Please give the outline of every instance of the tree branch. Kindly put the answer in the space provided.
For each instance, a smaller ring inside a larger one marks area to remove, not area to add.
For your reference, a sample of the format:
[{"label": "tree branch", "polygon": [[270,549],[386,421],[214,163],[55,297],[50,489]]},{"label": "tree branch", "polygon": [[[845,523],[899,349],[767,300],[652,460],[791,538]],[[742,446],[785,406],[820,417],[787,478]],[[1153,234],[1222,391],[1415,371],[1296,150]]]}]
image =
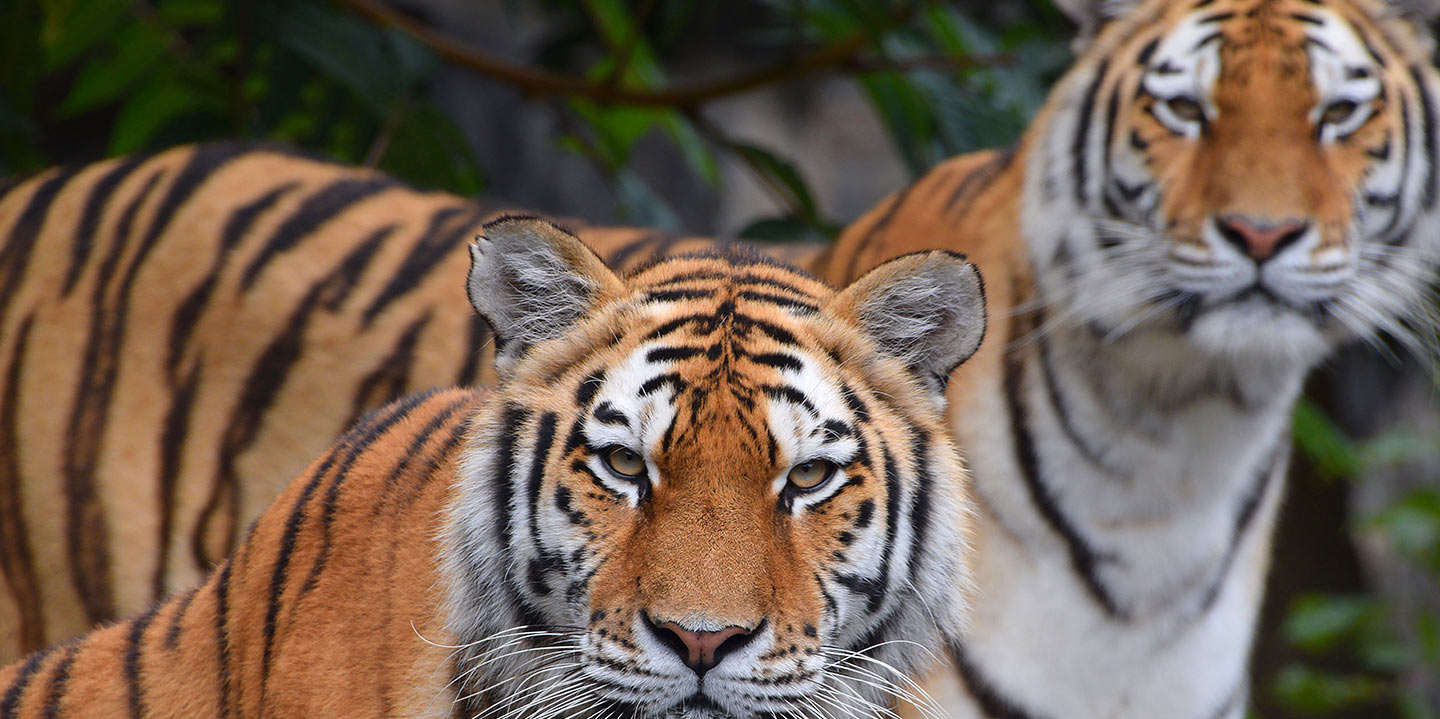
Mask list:
[{"label": "tree branch", "polygon": [[822,46],[791,61],[710,82],[651,91],[612,86],[506,62],[472,48],[388,7],[378,0],[337,0],[343,5],[378,24],[398,29],[430,48],[448,61],[535,95],[564,95],[582,97],[601,104],[661,107],[691,108],[708,101],[743,93],[830,69],[841,68],[857,59],[862,51],[879,35],[904,22],[921,6],[935,0],[917,0],[891,16],[887,21]]}]

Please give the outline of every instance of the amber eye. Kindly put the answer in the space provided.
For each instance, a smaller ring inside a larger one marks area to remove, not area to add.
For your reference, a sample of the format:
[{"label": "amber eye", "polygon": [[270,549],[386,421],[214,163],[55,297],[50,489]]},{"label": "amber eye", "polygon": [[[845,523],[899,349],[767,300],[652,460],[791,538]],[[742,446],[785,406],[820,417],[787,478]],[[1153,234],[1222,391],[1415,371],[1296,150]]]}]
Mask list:
[{"label": "amber eye", "polygon": [[623,446],[614,446],[603,451],[602,456],[605,464],[610,471],[623,478],[633,479],[643,475],[646,469],[645,461],[641,455]]},{"label": "amber eye", "polygon": [[1177,119],[1187,122],[1198,122],[1204,119],[1204,112],[1199,102],[1193,98],[1185,96],[1176,96],[1165,101],[1166,106]]},{"label": "amber eye", "polygon": [[800,489],[806,490],[813,489],[821,485],[835,473],[837,466],[832,462],[825,460],[817,459],[795,465],[788,473],[787,478],[790,484]]},{"label": "amber eye", "polygon": [[1344,123],[1353,116],[1359,107],[1355,102],[1348,100],[1343,100],[1331,103],[1325,107],[1319,118],[1320,123],[1328,125],[1339,125]]}]

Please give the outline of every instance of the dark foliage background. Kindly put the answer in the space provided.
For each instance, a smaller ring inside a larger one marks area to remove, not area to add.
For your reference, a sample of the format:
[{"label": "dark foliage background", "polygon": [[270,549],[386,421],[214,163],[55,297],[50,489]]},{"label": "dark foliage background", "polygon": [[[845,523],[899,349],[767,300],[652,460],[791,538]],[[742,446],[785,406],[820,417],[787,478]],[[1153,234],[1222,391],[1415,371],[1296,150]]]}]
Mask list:
[{"label": "dark foliage background", "polygon": [[[340,0],[14,0],[0,4],[0,177],[54,165],[221,137],[279,141],[385,170],[418,185],[564,215],[774,240],[827,238],[882,196],[950,155],[1013,143],[1070,59],[1068,23],[1046,0],[550,0],[505,2]],[[1409,415],[1377,418],[1365,409],[1409,378],[1420,377],[1421,417],[1435,405],[1427,373],[1350,353],[1320,378],[1296,417],[1297,455],[1257,657],[1254,702],[1259,716],[1436,716],[1434,678],[1440,671],[1440,617],[1425,600],[1440,573],[1440,491],[1433,482],[1413,483],[1374,502],[1348,500],[1355,479],[1386,468],[1434,477],[1435,432]],[[1409,579],[1398,589],[1358,563],[1352,537]],[[1347,405],[1354,367],[1379,367]]]}]

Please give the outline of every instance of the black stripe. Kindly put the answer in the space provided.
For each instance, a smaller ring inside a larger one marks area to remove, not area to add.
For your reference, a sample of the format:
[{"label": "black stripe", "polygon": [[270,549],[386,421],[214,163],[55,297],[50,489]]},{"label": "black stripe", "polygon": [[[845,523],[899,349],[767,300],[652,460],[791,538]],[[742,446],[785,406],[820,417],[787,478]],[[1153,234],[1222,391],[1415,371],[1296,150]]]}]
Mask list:
[{"label": "black stripe", "polygon": [[513,496],[512,482],[517,455],[516,445],[519,434],[528,422],[531,415],[530,411],[516,404],[510,403],[506,407],[501,420],[501,433],[495,456],[492,480],[495,484],[494,521],[497,542],[501,552],[510,552],[513,533],[513,515],[510,507]]},{"label": "black stripe", "polygon": [[[1412,160],[1411,146],[1414,140],[1414,131],[1413,124],[1410,114],[1409,97],[1403,94],[1399,94],[1402,125],[1401,133],[1403,141],[1402,145],[1403,149],[1401,154],[1400,183],[1396,190],[1398,197],[1405,198],[1408,194],[1410,179],[1410,167]],[[1392,214],[1384,229],[1377,235],[1384,241],[1389,244],[1391,236],[1395,234],[1404,213],[1397,208]],[[1433,159],[1426,158],[1426,163],[1434,163]]]},{"label": "black stripe", "polygon": [[[238,527],[238,496],[240,479],[235,464],[257,437],[265,415],[285,384],[290,371],[303,355],[304,339],[313,311],[318,305],[332,303],[350,292],[392,227],[379,229],[358,246],[333,270],[312,287],[291,315],[284,330],[267,346],[248,375],[238,403],[222,437],[215,483],[200,516],[191,545],[197,566],[208,567],[228,553]],[[212,534],[210,529],[227,498],[231,525],[225,533],[226,544],[220,556],[207,556],[202,539]]]},{"label": "black stripe", "polygon": [[[880,237],[908,196],[915,188],[933,178],[934,172],[918,181],[907,186],[897,193],[884,212],[868,230],[851,254],[852,258],[862,256],[871,244]],[[852,279],[851,275],[858,269],[852,259],[851,272],[846,275],[845,280]]]},{"label": "black stripe", "polygon": [[968,692],[988,719],[1041,719],[1044,715],[1031,712],[1021,707],[1017,701],[1001,693],[998,688],[984,676],[964,649],[964,645],[958,641],[951,641],[947,646],[960,676]]},{"label": "black stripe", "polygon": [[1037,341],[1039,345],[1039,362],[1042,372],[1047,402],[1054,412],[1055,420],[1071,445],[1094,467],[1113,480],[1126,480],[1131,478],[1123,472],[1111,466],[1104,460],[1102,452],[1081,435],[1078,427],[1071,414],[1069,405],[1066,399],[1056,373],[1048,335],[1041,332]]},{"label": "black stripe", "polygon": [[110,198],[121,183],[132,174],[136,167],[149,159],[148,155],[138,154],[125,159],[96,181],[87,197],[77,228],[72,240],[72,259],[66,275],[62,292],[67,296],[74,289],[99,236],[99,224]]},{"label": "black stripe", "polygon": [[[402,490],[395,499],[396,515],[400,514],[407,510],[420,495],[423,488],[440,475],[437,471],[442,463],[467,434],[470,416],[466,415],[456,422],[443,442],[439,445],[419,471],[414,473],[415,481],[400,484]],[[463,409],[467,403],[473,401],[473,397],[468,397],[457,402],[457,409]]]},{"label": "black stripe", "polygon": [[[389,281],[363,313],[363,325],[368,326],[393,301],[403,296],[429,277],[432,269],[451,253],[464,247],[465,239],[472,234],[484,213],[476,207],[466,213],[458,207],[441,209],[432,216],[429,227],[392,275]],[[451,218],[464,214],[463,218],[447,230],[442,232]]]},{"label": "black stripe", "polygon": [[295,212],[280,225],[246,268],[241,278],[241,289],[248,291],[257,280],[260,273],[275,256],[289,250],[299,243],[302,238],[314,232],[350,207],[397,185],[395,181],[382,176],[339,179],[333,182],[306,199]]},{"label": "black stripe", "polygon": [[1073,139],[1072,150],[1072,169],[1076,185],[1075,194],[1077,203],[1083,207],[1088,205],[1088,157],[1087,146],[1095,108],[1096,99],[1107,72],[1109,60],[1106,59],[1099,64],[1094,77],[1084,93],[1078,116],[1078,125]]},{"label": "black stripe", "polygon": [[1437,199],[1437,171],[1436,164],[1440,159],[1437,155],[1437,142],[1433,99],[1425,82],[1425,78],[1419,67],[1412,65],[1409,70],[1412,80],[1415,84],[1421,109],[1425,156],[1424,207],[1428,210],[1434,209]]},{"label": "black stripe", "polygon": [[220,245],[206,277],[179,306],[171,323],[170,348],[166,367],[173,373],[179,362],[198,321],[200,313],[205,307],[231,251],[243,238],[259,217],[285,195],[299,186],[297,182],[290,182],[273,189],[254,201],[235,210],[227,219],[220,236]]},{"label": "black stripe", "polygon": [[217,653],[217,681],[221,718],[230,717],[231,674],[230,668],[231,658],[228,621],[229,617],[229,600],[228,596],[233,559],[227,559],[216,574],[214,586],[216,597],[216,606],[215,625]]},{"label": "black stripe", "polygon": [[687,384],[678,374],[672,372],[663,374],[653,377],[642,384],[637,394],[642,397],[647,396],[657,391],[662,387],[669,385],[674,392],[678,393],[682,391],[686,388]]},{"label": "black stripe", "polygon": [[334,445],[307,481],[287,518],[280,541],[269,587],[266,617],[262,630],[263,644],[261,684],[262,700],[270,669],[280,605],[288,579],[289,566],[299,533],[306,516],[306,507],[342,451],[347,453],[336,472],[336,483],[340,482],[358,458],[375,440],[427,398],[429,394],[413,394],[366,417]]},{"label": "black stripe", "polygon": [[671,289],[669,290],[657,290],[646,293],[646,301],[661,303],[700,299],[706,299],[714,297],[715,293],[713,290],[685,289]]},{"label": "black stripe", "polygon": [[44,719],[55,719],[59,716],[61,703],[68,689],[67,685],[75,658],[81,648],[81,640],[77,639],[70,642],[64,654],[51,674],[48,686],[47,698],[43,715]]},{"label": "black stripe", "polygon": [[183,450],[186,446],[186,440],[200,376],[202,364],[198,361],[190,369],[186,376],[174,389],[166,415],[160,444],[161,462],[158,488],[160,517],[159,540],[157,547],[156,569],[152,581],[152,597],[157,598],[166,594],[170,554],[170,548],[175,522],[175,495],[179,480]]},{"label": "black stripe", "polygon": [[607,376],[603,367],[592,372],[582,379],[577,388],[575,398],[576,406],[582,410],[588,407]]},{"label": "black stripe", "polygon": [[153,621],[160,604],[154,604],[136,619],[132,620],[128,634],[123,666],[128,690],[128,703],[132,719],[141,719],[146,716],[144,692],[141,682],[141,665],[144,634]]},{"label": "black stripe", "polygon": [[738,297],[747,300],[768,303],[791,309],[798,310],[805,313],[817,312],[820,308],[815,304],[770,293],[748,290],[744,290],[738,293]]},{"label": "black stripe", "polygon": [[193,587],[181,596],[172,617],[164,638],[165,649],[172,650],[177,647],[180,634],[183,627],[183,621],[193,601],[198,594],[200,587]]},{"label": "black stripe", "polygon": [[[129,308],[128,291],[145,253],[140,251],[124,274],[116,272],[140,209],[158,185],[163,172],[156,170],[124,210],[117,223],[111,248],[102,260],[91,301],[91,322],[82,361],[82,375],[68,422],[68,436],[72,439],[64,460],[64,485],[66,500],[66,547],[71,559],[70,575],[91,623],[113,619],[114,605],[107,560],[110,547],[106,519],[95,492],[96,469],[118,368],[119,352]],[[118,277],[120,289],[112,292]]]},{"label": "black stripe", "polygon": [[30,263],[30,258],[51,205],[59,192],[84,166],[72,166],[58,170],[48,179],[42,182],[31,195],[28,202],[6,237],[0,251],[0,320],[7,316],[9,304],[17,295],[19,286]]},{"label": "black stripe", "polygon": [[30,545],[30,534],[24,512],[21,491],[22,479],[20,465],[21,447],[17,431],[22,421],[19,404],[22,360],[25,354],[34,317],[29,315],[20,325],[5,374],[5,391],[0,406],[0,548],[0,572],[4,576],[17,610],[19,649],[23,652],[35,651],[46,644],[41,605],[42,600],[35,571],[33,554]]},{"label": "black stripe", "polygon": [[805,394],[796,388],[788,385],[765,385],[760,388],[769,397],[776,400],[784,401],[803,407],[811,416],[818,416],[818,410]]},{"label": "black stripe", "polygon": [[468,339],[466,344],[467,354],[458,375],[456,384],[460,386],[472,386],[479,382],[479,364],[484,347],[489,341],[489,325],[482,316],[475,314],[470,316],[467,335]]},{"label": "black stripe", "polygon": [[802,361],[792,354],[776,352],[778,353],[764,353],[750,356],[749,358],[755,363],[773,367],[777,369],[795,371],[801,371],[803,367]]},{"label": "black stripe", "polygon": [[17,708],[24,692],[43,662],[52,652],[54,648],[47,648],[32,653],[21,667],[16,675],[14,680],[0,699],[0,719],[13,719],[18,716]]},{"label": "black stripe", "polygon": [[527,493],[529,533],[533,547],[539,560],[538,573],[536,564],[532,562],[530,582],[532,590],[541,595],[548,594],[550,589],[541,576],[543,572],[558,568],[563,559],[560,555],[548,551],[542,543],[538,518],[540,498],[548,455],[554,440],[557,415],[551,411],[541,414],[537,428],[535,443],[532,451],[531,464],[527,486]]},{"label": "black stripe", "polygon": [[359,381],[353,400],[351,417],[357,417],[364,412],[401,396],[409,386],[419,338],[430,321],[430,313],[426,312],[402,331],[390,351],[373,370]]},{"label": "black stripe", "polygon": [[602,401],[594,410],[592,414],[596,420],[606,424],[628,427],[630,426],[628,418],[622,413],[615,409],[613,405],[607,401]]},{"label": "black stripe", "polygon": [[606,263],[613,268],[624,268],[628,260],[647,245],[652,243],[659,244],[668,237],[664,234],[656,232],[648,232],[637,239],[620,247],[606,259]]},{"label": "black stripe", "polygon": [[[653,349],[647,352],[645,360],[650,363],[675,362],[695,357],[705,353],[704,349],[693,347],[663,347]],[[589,402],[580,404],[585,406]]]},{"label": "black stripe", "polygon": [[1289,437],[1288,433],[1279,440],[1277,448],[1267,453],[1266,459],[1258,469],[1250,487],[1242,497],[1237,509],[1231,539],[1213,580],[1204,593],[1200,606],[1201,612],[1207,612],[1214,606],[1225,583],[1234,560],[1254,520],[1260,505],[1273,481],[1282,474],[1287,462]]},{"label": "black stripe", "polygon": [[[466,406],[470,399],[468,396],[456,399],[439,411],[418,430],[414,432],[414,438],[402,454],[400,459],[387,475],[382,485],[381,498],[388,498],[402,479],[407,480],[403,483],[408,487],[422,483],[428,473],[409,473],[410,466],[420,455],[421,451],[439,429],[452,420],[455,414]],[[433,468],[438,465],[439,456],[430,456],[426,466]],[[375,507],[376,512],[381,510],[385,505],[384,500]],[[457,426],[463,429],[463,422]]]},{"label": "black stripe", "polygon": [[1038,512],[1064,542],[1074,570],[1084,587],[1109,616],[1118,619],[1127,619],[1127,613],[1110,594],[1098,575],[1099,563],[1116,560],[1110,553],[1100,553],[1092,547],[1061,509],[1051,489],[1041,477],[1035,442],[1031,432],[1023,398],[1022,372],[1024,366],[1018,358],[1012,356],[1007,363],[1004,381],[1004,386],[1017,462],[1028,493]]},{"label": "black stripe", "polygon": [[915,464],[915,476],[916,488],[910,503],[910,519],[912,538],[908,559],[908,574],[912,586],[918,586],[922,550],[926,545],[930,528],[932,505],[933,480],[930,469],[930,458],[931,450],[929,433],[920,427],[912,427],[910,442],[911,459]]},{"label": "black stripe", "polygon": [[319,578],[327,566],[333,543],[333,525],[341,489],[349,478],[351,469],[361,456],[370,449],[371,444],[387,432],[398,422],[406,417],[434,394],[434,389],[408,396],[395,402],[399,407],[392,415],[379,421],[350,447],[345,459],[338,469],[324,496],[321,514],[320,546],[300,590],[301,597],[310,593],[317,586]]}]

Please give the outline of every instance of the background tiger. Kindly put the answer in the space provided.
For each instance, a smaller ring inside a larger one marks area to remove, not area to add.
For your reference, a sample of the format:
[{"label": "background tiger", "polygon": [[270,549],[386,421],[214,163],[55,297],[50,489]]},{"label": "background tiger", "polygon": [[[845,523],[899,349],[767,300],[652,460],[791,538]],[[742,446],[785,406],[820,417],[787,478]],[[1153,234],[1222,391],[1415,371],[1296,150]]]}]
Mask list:
[{"label": "background tiger", "polygon": [[968,253],[985,274],[993,324],[986,346],[954,379],[951,420],[974,468],[980,513],[975,621],[929,689],[958,717],[1240,717],[1247,704],[1247,662],[1289,450],[1290,412],[1306,372],[1341,342],[1387,332],[1417,348],[1422,342],[1406,323],[1423,318],[1437,252],[1437,80],[1427,36],[1392,6],[1364,0],[1154,0],[1147,2],[1071,3],[1099,33],[1055,90],[1016,151],[956,157],[846,229],[822,274],[837,283],[894,254],[937,244]]},{"label": "background tiger", "polygon": [[918,253],[888,263],[841,292],[757,254],[715,254],[661,262],[622,280],[577,239],[535,219],[511,218],[490,224],[476,248],[468,288],[475,306],[505,340],[496,362],[502,381],[491,394],[455,389],[414,395],[367,415],[285,490],[230,558],[203,584],[131,619],[0,669],[0,716],[105,716],[493,716],[840,717],[880,713],[890,694],[909,695],[898,674],[959,630],[967,601],[966,475],[944,424],[944,392],[934,380],[973,353],[985,329],[980,281],[974,267],[949,252]]},{"label": "background tiger", "polygon": [[[299,470],[359,415],[405,393],[438,386],[476,384],[489,370],[481,352],[491,340],[483,322],[469,314],[460,282],[468,262],[463,247],[476,235],[488,211],[453,195],[418,192],[381,174],[308,159],[286,151],[240,144],[212,144],[47,171],[0,192],[0,548],[0,660],[7,660],[143,608],[169,590],[191,584],[232,549],[243,530]],[[586,229],[586,238],[621,264],[697,245],[651,231]]]}]

